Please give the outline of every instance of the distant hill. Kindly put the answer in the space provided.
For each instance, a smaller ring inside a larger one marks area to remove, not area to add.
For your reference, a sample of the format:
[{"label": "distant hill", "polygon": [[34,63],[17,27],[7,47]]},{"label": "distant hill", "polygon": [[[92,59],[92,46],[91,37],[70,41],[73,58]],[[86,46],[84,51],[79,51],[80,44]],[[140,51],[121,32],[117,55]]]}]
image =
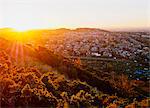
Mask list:
[{"label": "distant hill", "polygon": [[77,28],[73,31],[82,32],[92,31],[90,32],[94,31],[97,32],[95,31],[100,32],[109,32],[111,31],[101,29],[93,28]]}]

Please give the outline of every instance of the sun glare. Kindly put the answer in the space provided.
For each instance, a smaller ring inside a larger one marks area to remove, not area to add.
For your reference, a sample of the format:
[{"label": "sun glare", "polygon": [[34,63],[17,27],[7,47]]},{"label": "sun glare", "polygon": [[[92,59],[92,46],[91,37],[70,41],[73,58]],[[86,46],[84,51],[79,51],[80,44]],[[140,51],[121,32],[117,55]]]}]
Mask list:
[{"label": "sun glare", "polygon": [[20,32],[24,32],[30,29],[28,28],[23,27],[19,26],[21,27],[13,27],[15,31]]},{"label": "sun glare", "polygon": [[13,29],[15,28],[12,29],[6,33],[6,34],[5,38],[9,40],[13,40],[14,41],[23,43],[28,41],[28,37],[29,38],[33,36],[28,34],[30,34],[27,30],[23,29],[15,29],[17,28]]}]

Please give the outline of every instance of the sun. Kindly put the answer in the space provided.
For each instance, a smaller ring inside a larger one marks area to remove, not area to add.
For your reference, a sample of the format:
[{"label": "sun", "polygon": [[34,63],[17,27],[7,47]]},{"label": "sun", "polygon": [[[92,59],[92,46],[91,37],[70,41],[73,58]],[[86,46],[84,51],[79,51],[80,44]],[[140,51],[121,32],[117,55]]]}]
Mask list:
[{"label": "sun", "polygon": [[33,29],[28,29],[23,27],[15,28],[17,27],[12,28],[14,27],[10,28],[7,28],[2,31],[4,32],[0,32],[4,35],[0,35],[2,37],[6,39],[7,40],[9,40],[13,42],[17,42],[25,44],[31,42],[31,41],[35,41],[37,36],[39,36],[33,31],[31,30]]},{"label": "sun", "polygon": [[7,31],[5,31],[5,33],[4,37],[9,40],[11,40],[17,42],[25,43],[29,40],[28,39],[32,37],[33,36],[29,34],[31,33],[27,30],[25,29],[19,29],[13,28]]},{"label": "sun", "polygon": [[29,28],[23,27],[19,26],[21,27],[13,27],[15,31],[21,32],[25,32],[25,31],[29,30]]}]

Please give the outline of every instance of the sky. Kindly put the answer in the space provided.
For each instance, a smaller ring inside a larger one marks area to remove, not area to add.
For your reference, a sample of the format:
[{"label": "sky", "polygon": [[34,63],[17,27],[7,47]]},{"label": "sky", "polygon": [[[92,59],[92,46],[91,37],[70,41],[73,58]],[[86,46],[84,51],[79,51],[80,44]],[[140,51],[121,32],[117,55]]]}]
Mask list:
[{"label": "sky", "polygon": [[76,28],[81,27],[100,28],[104,28],[108,29],[115,28],[146,28],[150,26],[150,0],[0,0],[0,28],[7,27],[15,28],[16,29],[29,29],[50,28]]}]

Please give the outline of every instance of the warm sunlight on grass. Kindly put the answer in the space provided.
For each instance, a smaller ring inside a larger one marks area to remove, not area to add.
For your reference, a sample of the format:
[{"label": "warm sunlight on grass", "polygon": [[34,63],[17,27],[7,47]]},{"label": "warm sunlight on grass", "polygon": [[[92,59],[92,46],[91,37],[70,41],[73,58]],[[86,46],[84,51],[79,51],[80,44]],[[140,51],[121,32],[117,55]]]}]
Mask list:
[{"label": "warm sunlight on grass", "polygon": [[21,41],[22,42],[26,40],[26,35],[27,37],[26,32],[16,31],[14,37],[13,38],[17,41]]}]

